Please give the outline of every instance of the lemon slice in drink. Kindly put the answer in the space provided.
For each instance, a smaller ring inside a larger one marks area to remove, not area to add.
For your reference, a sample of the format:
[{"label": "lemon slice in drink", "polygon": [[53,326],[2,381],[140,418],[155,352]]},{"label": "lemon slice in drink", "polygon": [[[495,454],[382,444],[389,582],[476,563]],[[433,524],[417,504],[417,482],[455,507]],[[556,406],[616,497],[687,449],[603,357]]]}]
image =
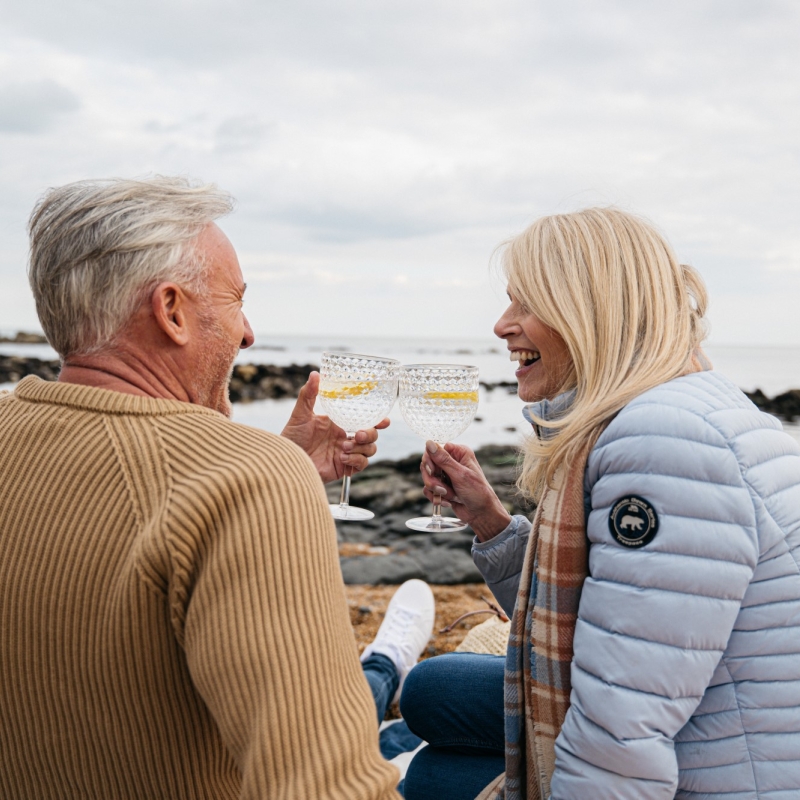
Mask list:
[{"label": "lemon slice in drink", "polygon": [[327,390],[320,390],[319,395],[327,399],[339,399],[347,397],[353,397],[369,393],[376,388],[378,382],[372,381],[365,381],[350,385],[341,386]]},{"label": "lemon slice in drink", "polygon": [[478,391],[456,391],[452,392],[432,391],[424,394],[425,399],[457,400],[478,403]]}]

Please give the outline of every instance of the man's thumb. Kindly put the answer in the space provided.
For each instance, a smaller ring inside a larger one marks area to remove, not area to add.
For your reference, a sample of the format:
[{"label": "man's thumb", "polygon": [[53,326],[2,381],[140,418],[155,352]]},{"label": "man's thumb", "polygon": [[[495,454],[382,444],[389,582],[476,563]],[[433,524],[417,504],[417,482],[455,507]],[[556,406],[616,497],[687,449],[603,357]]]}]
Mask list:
[{"label": "man's thumb", "polygon": [[300,390],[298,396],[298,401],[295,408],[301,408],[309,413],[313,413],[315,402],[319,391],[320,375],[317,371],[310,372],[308,380]]}]

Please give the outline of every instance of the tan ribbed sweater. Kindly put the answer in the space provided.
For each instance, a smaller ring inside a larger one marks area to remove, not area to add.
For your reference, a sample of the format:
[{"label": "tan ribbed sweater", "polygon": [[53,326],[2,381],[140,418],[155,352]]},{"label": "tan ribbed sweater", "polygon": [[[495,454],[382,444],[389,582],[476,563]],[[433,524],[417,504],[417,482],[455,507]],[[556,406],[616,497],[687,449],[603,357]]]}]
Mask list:
[{"label": "tan ribbed sweater", "polygon": [[233,423],[211,410],[182,402],[152,399],[29,377],[0,399],[0,796],[5,800],[237,798],[394,798],[398,772],[379,755],[374,704],[359,664],[338,562],[334,529],[320,480],[307,456],[283,438]]}]

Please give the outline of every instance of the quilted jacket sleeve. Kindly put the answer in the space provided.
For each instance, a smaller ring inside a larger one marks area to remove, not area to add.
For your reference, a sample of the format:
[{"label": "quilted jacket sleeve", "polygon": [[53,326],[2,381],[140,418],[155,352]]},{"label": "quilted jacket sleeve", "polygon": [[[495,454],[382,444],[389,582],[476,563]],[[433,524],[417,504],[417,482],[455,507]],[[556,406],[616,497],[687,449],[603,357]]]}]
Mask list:
[{"label": "quilted jacket sleeve", "polygon": [[485,542],[480,542],[476,536],[472,548],[472,557],[497,601],[509,617],[512,616],[519,586],[529,535],[532,527],[530,521],[522,515],[515,515],[505,530],[493,538]]},{"label": "quilted jacket sleeve", "polygon": [[[649,800],[673,798],[677,789],[678,771],[673,740],[698,706],[724,651],[759,556],[754,503],[734,451],[725,435],[704,414],[643,397],[625,408],[609,426],[590,455],[585,484],[591,500],[587,524],[590,547],[590,576],[584,584],[575,634],[571,705],[556,744],[557,763],[551,786],[551,800]],[[609,517],[615,502],[629,495],[641,497],[655,510],[659,521],[656,537],[639,549],[620,544],[609,530]]]}]

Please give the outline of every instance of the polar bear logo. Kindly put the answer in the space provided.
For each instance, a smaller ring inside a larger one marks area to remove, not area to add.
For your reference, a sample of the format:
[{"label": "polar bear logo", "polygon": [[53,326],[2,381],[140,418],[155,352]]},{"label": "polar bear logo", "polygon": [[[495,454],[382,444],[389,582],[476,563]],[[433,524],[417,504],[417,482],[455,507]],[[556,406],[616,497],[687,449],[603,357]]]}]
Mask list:
[{"label": "polar bear logo", "polygon": [[629,548],[638,548],[648,544],[656,535],[659,523],[657,514],[651,503],[646,499],[632,495],[628,495],[619,498],[612,507],[608,522],[610,533],[619,544]]},{"label": "polar bear logo", "polygon": [[644,520],[638,516],[624,515],[620,521],[619,526],[622,529],[631,529],[639,532],[644,524]]}]

